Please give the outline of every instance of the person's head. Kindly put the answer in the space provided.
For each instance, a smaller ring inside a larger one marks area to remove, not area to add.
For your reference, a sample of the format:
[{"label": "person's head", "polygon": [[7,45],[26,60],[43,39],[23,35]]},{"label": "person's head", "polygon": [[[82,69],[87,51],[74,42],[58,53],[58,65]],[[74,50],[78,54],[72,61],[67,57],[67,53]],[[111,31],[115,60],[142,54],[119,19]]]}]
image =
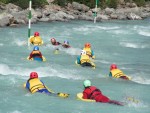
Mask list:
[{"label": "person's head", "polygon": [[90,48],[91,46],[91,44],[89,43],[85,43],[84,47],[85,45],[85,48]]},{"label": "person's head", "polygon": [[30,79],[38,78],[38,76],[37,72],[31,72],[30,75]]},{"label": "person's head", "polygon": [[56,39],[55,38],[51,38],[51,42],[52,44],[56,43]]},{"label": "person's head", "polygon": [[39,36],[39,32],[35,32],[34,35],[34,37]]},{"label": "person's head", "polygon": [[38,46],[34,46],[33,50],[35,51],[39,51],[39,47]]},{"label": "person's head", "polygon": [[86,55],[86,51],[85,50],[81,50],[81,55]]},{"label": "person's head", "polygon": [[117,65],[115,64],[111,64],[110,69],[110,70],[117,69]]},{"label": "person's head", "polygon": [[91,85],[91,81],[89,80],[85,80],[83,83],[83,85],[86,89],[86,87],[90,87]]},{"label": "person's head", "polygon": [[64,43],[64,44],[69,45],[69,41],[65,40]]}]

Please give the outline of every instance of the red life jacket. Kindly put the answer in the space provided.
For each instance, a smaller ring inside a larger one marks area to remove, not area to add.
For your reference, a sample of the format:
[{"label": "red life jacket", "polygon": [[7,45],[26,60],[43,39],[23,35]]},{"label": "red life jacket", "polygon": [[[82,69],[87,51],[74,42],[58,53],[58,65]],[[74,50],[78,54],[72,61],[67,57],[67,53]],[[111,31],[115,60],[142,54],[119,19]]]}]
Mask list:
[{"label": "red life jacket", "polygon": [[54,42],[56,43],[52,43],[52,45],[56,45],[56,46],[61,44],[58,42]]},{"label": "red life jacket", "polygon": [[91,87],[87,87],[84,91],[83,93],[86,93],[88,98],[86,99],[91,99],[95,100],[95,98],[99,95],[100,96],[101,95],[101,91],[94,86],[89,86]]}]

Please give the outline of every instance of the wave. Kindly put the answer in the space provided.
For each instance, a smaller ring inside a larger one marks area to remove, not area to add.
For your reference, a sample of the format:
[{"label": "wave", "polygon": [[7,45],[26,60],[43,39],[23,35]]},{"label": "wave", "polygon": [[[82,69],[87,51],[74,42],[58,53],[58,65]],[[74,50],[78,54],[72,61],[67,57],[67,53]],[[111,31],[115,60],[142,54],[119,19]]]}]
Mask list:
[{"label": "wave", "polygon": [[114,34],[118,34],[116,35],[120,34],[118,35],[122,34],[120,35],[124,34],[127,35],[125,34],[130,34],[132,33],[126,30],[112,30],[110,31],[106,31]]},{"label": "wave", "polygon": [[[39,77],[49,77],[47,76],[54,77],[58,77],[68,79],[72,79],[76,80],[81,79],[86,79],[78,75],[75,74],[78,73],[74,70],[62,69],[58,71],[59,70],[54,69],[50,66],[44,67],[32,68],[34,69],[26,68],[22,68],[18,67],[14,68],[10,68],[8,65],[4,64],[0,64],[0,74],[3,75],[18,75],[24,77],[28,76],[26,77],[28,77],[30,73],[34,71],[38,73],[39,75]],[[57,67],[59,67],[58,65]]]},{"label": "wave", "polygon": [[140,31],[137,33],[144,36],[148,36],[149,37],[150,36],[150,32],[148,31]]},{"label": "wave", "polygon": [[103,30],[111,30],[118,29],[121,28],[117,26],[113,27],[108,26],[108,27],[101,26],[97,26],[95,27]]},{"label": "wave", "polygon": [[135,48],[148,48],[150,46],[146,44],[144,45],[132,43],[120,42],[120,45],[124,47]]},{"label": "wave", "polygon": [[133,81],[140,84],[148,84],[146,85],[150,84],[150,79],[149,79],[145,77],[138,76],[134,76],[133,78],[132,76],[132,81]]},{"label": "wave", "polygon": [[5,44],[1,43],[0,42],[0,46],[3,46]]},{"label": "wave", "polygon": [[61,48],[60,51],[63,51],[67,53],[67,54],[74,55],[80,55],[81,49],[79,48],[72,48],[64,49],[66,48]]},{"label": "wave", "polygon": [[27,45],[27,41],[23,41],[18,39],[16,39],[11,43],[14,44],[15,44],[19,46],[23,46]]},{"label": "wave", "polygon": [[73,28],[73,30],[82,32],[85,31],[83,32],[88,31],[89,32],[90,31],[91,32],[99,29],[102,30],[110,30],[119,29],[121,27],[115,26],[116,27],[106,26],[108,27],[100,26],[81,26],[83,27]]},{"label": "wave", "polygon": [[14,111],[8,113],[23,113],[20,111],[16,110]]}]

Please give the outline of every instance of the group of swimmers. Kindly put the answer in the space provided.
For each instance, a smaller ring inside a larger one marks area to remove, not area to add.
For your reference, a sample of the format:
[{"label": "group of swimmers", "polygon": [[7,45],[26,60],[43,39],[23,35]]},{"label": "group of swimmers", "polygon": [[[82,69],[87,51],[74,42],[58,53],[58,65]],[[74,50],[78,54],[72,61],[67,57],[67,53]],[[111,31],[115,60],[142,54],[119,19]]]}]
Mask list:
[{"label": "group of swimmers", "polygon": [[[87,80],[86,79],[83,83],[85,90],[84,88],[83,95],[83,99],[89,99],[96,100],[96,102],[110,103],[120,105],[124,105],[121,102],[109,99],[107,96],[103,95],[101,91],[97,88],[96,87],[91,85],[91,81]],[[26,88],[32,93],[39,92],[43,92],[47,94],[53,95],[57,95],[65,98],[69,96],[68,94],[60,93],[56,93],[56,94],[45,86],[45,84],[38,78],[38,74],[35,72],[31,72],[30,75],[30,77],[26,84],[23,86]],[[88,66],[95,67],[95,64],[92,63],[90,59],[95,59],[94,51],[91,48],[91,44],[89,43],[85,43],[83,50],[82,50],[80,55],[77,58],[76,63],[82,66],[83,67]],[[39,48],[38,46],[43,44],[43,41],[41,37],[40,37],[38,32],[36,32],[35,31],[34,36],[33,35],[30,39],[30,44],[31,42],[34,46],[35,45],[32,52],[31,52],[29,57],[27,58],[30,60],[35,60],[44,61],[45,58],[43,57],[41,51],[40,53]],[[119,69],[118,69],[116,64],[111,64],[110,69],[110,71],[109,76],[112,77],[117,78],[121,78],[126,80],[130,80],[130,77],[126,75]],[[50,40],[52,45],[56,46],[59,45],[63,45],[61,46],[65,48],[69,48],[72,46],[70,46],[68,41],[64,41],[64,43],[57,42],[55,38],[51,38]]]}]

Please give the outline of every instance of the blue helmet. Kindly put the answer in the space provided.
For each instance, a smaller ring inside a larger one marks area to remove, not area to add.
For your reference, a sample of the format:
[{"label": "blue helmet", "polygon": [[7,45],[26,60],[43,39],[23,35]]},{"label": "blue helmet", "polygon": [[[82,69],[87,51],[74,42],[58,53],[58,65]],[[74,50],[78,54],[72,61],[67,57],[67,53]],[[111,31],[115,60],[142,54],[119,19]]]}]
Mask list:
[{"label": "blue helmet", "polygon": [[39,50],[39,47],[38,46],[34,46],[33,50],[36,50],[34,51]]},{"label": "blue helmet", "polygon": [[68,44],[69,46],[69,41],[65,40],[64,43],[64,44]]}]

